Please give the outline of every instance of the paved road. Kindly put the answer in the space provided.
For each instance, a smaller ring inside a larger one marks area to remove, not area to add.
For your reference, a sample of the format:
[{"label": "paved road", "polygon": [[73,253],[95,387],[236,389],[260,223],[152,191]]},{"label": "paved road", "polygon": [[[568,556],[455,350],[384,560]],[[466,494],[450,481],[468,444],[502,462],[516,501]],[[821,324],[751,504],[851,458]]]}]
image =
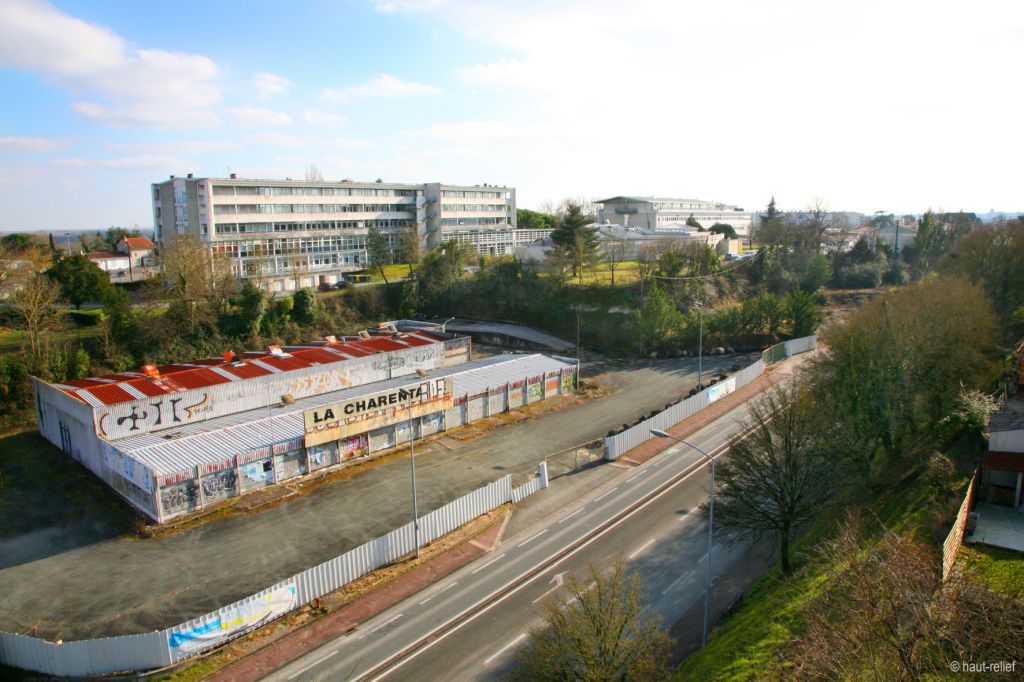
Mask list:
[{"label": "paved road", "polygon": [[[708,481],[702,457],[691,449],[678,444],[637,468],[629,469],[558,514],[503,541],[502,546],[421,593],[379,614],[355,631],[319,647],[265,679],[275,681],[357,679],[418,680],[492,680],[507,674],[516,649],[525,642],[527,629],[539,622],[540,603],[547,596],[558,593],[559,576],[585,574],[589,564],[606,567],[620,557],[644,578],[649,605],[644,615],[673,623],[703,597],[706,526],[695,510],[706,495]],[[747,412],[744,405],[689,438],[708,452],[721,447],[736,432]],[[712,552],[714,575],[732,571],[745,554],[745,548],[719,545]],[[425,642],[412,657],[398,658],[401,652]],[[383,672],[380,665],[398,659],[397,665]],[[460,623],[454,630],[445,627],[454,620]],[[467,620],[461,620],[467,612],[474,614]]]},{"label": "paved road", "polygon": [[[188,620],[251,594],[305,568],[328,559],[403,524],[411,517],[406,460],[385,463],[345,480],[325,485],[298,499],[256,513],[218,520],[179,534],[155,540],[140,540],[133,537],[100,538],[84,533],[96,520],[69,518],[65,526],[40,528],[27,536],[0,540],[0,629],[24,633],[34,626],[36,636],[66,640],[150,631]],[[613,391],[608,396],[577,407],[498,429],[475,441],[462,443],[449,437],[417,449],[420,511],[424,514],[504,474],[525,475],[546,455],[594,438],[685,393],[695,382],[695,359],[640,363],[604,372],[599,379]],[[723,366],[750,361],[725,357],[713,361]],[[706,359],[704,371],[715,364]]]}]

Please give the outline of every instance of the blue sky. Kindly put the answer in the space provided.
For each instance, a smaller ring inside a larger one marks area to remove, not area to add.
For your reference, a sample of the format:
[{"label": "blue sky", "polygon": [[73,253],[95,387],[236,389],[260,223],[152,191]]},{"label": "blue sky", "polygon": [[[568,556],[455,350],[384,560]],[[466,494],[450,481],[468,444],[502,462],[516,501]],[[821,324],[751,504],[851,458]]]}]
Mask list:
[{"label": "blue sky", "polygon": [[441,0],[129,3],[125,2],[2,0],[0,18],[0,230],[150,225],[149,185],[170,175],[300,177],[313,163],[330,179],[506,184],[517,187],[520,207],[538,208],[570,196],[596,199],[615,194],[648,194],[715,199],[752,208],[764,205],[773,193],[784,209],[800,209],[820,199],[836,210],[920,212],[929,208],[979,211],[1020,209],[1019,161],[1024,150],[1019,120],[1023,96],[1016,85],[1024,58],[1024,2],[819,2],[808,0],[506,2]]}]

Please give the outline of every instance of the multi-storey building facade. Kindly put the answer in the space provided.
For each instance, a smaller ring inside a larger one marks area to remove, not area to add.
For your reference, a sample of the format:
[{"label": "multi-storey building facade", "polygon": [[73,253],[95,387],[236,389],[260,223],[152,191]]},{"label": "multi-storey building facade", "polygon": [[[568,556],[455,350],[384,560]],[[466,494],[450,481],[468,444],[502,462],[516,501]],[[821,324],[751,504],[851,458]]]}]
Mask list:
[{"label": "multi-storey building facade", "polygon": [[220,178],[195,178],[190,175],[153,184],[154,223],[158,242],[165,243],[175,235],[190,234],[209,246],[211,253],[227,258],[233,274],[241,278],[254,279],[270,290],[283,291],[337,281],[346,272],[367,268],[366,237],[371,227],[379,227],[392,250],[397,250],[403,233],[414,229],[422,248],[429,249],[451,238],[470,243],[478,253],[498,255],[511,254],[515,244],[534,239],[537,235],[515,235],[515,190],[507,187],[451,186],[438,183],[412,184],[342,181],[338,182]]},{"label": "multi-storey building facade", "polygon": [[648,230],[658,230],[670,225],[685,223],[691,215],[707,229],[716,223],[730,224],[739,234],[748,234],[755,214],[741,208],[717,202],[689,199],[644,197],[617,196],[596,202],[597,220],[600,223],[621,225],[627,227],[636,227]]}]

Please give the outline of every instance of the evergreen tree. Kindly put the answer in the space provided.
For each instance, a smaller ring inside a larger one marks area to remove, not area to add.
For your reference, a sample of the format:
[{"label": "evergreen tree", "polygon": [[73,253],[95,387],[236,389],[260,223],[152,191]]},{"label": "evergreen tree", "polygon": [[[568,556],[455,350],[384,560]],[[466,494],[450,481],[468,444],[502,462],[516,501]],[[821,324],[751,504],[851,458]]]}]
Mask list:
[{"label": "evergreen tree", "polygon": [[78,309],[85,301],[102,301],[110,287],[109,275],[83,255],[77,255],[62,259],[53,266],[47,273],[60,287],[62,297]]},{"label": "evergreen tree", "polygon": [[701,223],[694,218],[693,214],[690,214],[685,223],[687,226],[696,228],[699,231],[705,231]]},{"label": "evergreen tree", "polygon": [[566,212],[550,236],[555,245],[567,249],[571,256],[574,277],[578,276],[580,271],[584,266],[597,260],[598,252],[597,230],[586,227],[592,220],[590,216],[584,214],[581,205],[571,201],[566,203]]},{"label": "evergreen tree", "polygon": [[295,292],[293,296],[293,305],[290,313],[293,320],[297,323],[303,325],[313,324],[317,319],[319,312],[318,300],[314,292],[308,288],[302,288]]},{"label": "evergreen tree", "polygon": [[371,267],[379,268],[380,273],[385,282],[388,283],[384,268],[391,263],[391,256],[385,236],[378,227],[374,226],[369,228],[366,239],[366,247],[368,260]]}]

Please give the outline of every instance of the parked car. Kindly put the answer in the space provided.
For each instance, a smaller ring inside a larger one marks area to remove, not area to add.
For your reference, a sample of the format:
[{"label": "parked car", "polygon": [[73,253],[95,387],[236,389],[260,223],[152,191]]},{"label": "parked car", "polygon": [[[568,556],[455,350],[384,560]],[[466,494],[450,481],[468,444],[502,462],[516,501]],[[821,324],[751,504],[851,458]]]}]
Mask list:
[{"label": "parked car", "polygon": [[339,289],[339,285],[325,282],[318,285],[318,290],[323,291],[334,291]]}]

